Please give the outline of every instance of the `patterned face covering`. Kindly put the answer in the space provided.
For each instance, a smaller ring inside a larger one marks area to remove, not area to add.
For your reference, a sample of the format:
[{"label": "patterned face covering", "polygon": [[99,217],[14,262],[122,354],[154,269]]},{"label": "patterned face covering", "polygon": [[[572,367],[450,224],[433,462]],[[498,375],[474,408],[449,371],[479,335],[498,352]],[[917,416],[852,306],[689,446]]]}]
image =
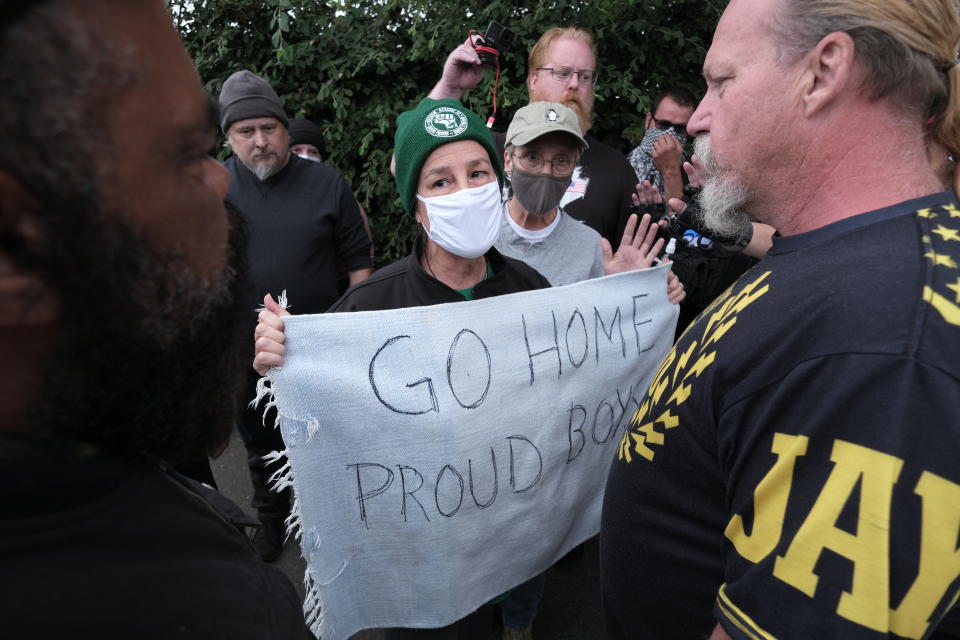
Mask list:
[{"label": "patterned face covering", "polygon": [[652,151],[656,142],[664,135],[671,135],[683,145],[687,143],[687,136],[676,133],[672,127],[664,130],[651,127],[646,133],[639,146],[629,154],[628,160],[637,175],[638,183],[647,180],[662,192],[664,187],[662,175],[653,162]]}]

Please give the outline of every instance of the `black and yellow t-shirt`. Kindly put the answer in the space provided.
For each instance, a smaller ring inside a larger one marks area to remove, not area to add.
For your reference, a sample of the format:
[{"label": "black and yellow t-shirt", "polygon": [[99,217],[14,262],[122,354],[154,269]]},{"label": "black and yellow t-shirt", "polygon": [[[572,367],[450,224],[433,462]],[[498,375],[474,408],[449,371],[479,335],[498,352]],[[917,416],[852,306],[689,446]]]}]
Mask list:
[{"label": "black and yellow t-shirt", "polygon": [[706,638],[718,620],[733,638],[842,638],[847,639],[922,638],[957,599],[960,586],[960,211],[951,194],[944,192],[855,216],[804,234],[776,239],[770,253],[699,316],[663,362],[622,441],[608,478],[601,529],[602,584],[608,632],[612,638]]}]

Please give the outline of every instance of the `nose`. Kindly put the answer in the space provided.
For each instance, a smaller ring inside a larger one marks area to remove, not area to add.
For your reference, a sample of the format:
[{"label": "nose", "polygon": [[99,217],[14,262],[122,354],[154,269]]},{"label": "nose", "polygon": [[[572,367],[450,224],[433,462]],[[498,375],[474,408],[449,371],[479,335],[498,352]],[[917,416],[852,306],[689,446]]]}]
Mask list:
[{"label": "nose", "polygon": [[267,140],[265,135],[262,131],[258,130],[254,133],[254,142],[255,146],[259,148],[263,148],[267,146]]},{"label": "nose", "polygon": [[226,196],[229,189],[229,184],[230,178],[227,169],[213,158],[207,158],[206,177],[206,185],[215,192],[219,200],[223,200]]},{"label": "nose", "polygon": [[567,83],[567,90],[575,91],[579,89],[581,83],[580,82],[579,73],[571,73],[570,78]]},{"label": "nose", "polygon": [[686,132],[688,136],[695,137],[704,133],[709,133],[710,119],[709,109],[705,99],[699,103],[699,104],[694,112],[691,116],[686,126]]}]

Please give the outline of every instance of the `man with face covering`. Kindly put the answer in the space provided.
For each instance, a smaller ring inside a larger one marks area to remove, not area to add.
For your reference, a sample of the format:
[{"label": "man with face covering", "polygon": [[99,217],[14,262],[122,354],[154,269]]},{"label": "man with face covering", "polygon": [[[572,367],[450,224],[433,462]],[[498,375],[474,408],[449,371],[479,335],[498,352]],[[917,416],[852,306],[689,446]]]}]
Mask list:
[{"label": "man with face covering", "polygon": [[313,122],[305,118],[289,118],[289,147],[291,152],[304,159],[323,163],[327,155],[326,142],[322,130]]},{"label": "man with face covering", "polygon": [[686,125],[696,105],[696,100],[688,90],[680,88],[670,88],[661,93],[654,99],[652,112],[646,114],[645,124],[646,130],[643,140],[628,156],[628,160],[636,173],[638,184],[647,181],[663,193],[665,199],[681,198],[684,184],[684,177],[682,173],[683,147],[687,141]]},{"label": "man with face covering", "polygon": [[[651,227],[649,216],[628,223],[618,251],[614,254],[609,243],[587,225],[568,216],[560,204],[571,179],[577,160],[588,145],[579,132],[577,114],[562,104],[547,102],[533,102],[519,109],[514,116],[506,134],[504,165],[510,177],[511,198],[507,202],[496,247],[504,254],[521,260],[534,267],[556,287],[627,270],[650,267],[663,242],[656,242],[656,227]],[[674,275],[670,274],[671,302],[682,299],[682,287]]]},{"label": "man with face covering", "polygon": [[240,371],[238,342],[244,252],[237,217],[224,210],[228,174],[209,154],[215,143],[215,123],[200,83],[162,0],[40,0],[12,2],[0,3],[0,194],[0,350],[6,359],[0,418],[0,485],[3,489],[0,523],[0,580],[5,586],[0,611],[5,638],[308,638],[296,593],[282,572],[263,563],[242,531],[243,514],[224,498],[173,471],[171,465],[220,451],[232,425],[232,393]]},{"label": "man with face covering", "polygon": [[[650,267],[664,242],[656,239],[657,227],[650,225],[650,216],[645,216],[640,222],[628,221],[626,231],[616,255],[612,254],[609,242],[602,240],[596,231],[567,215],[559,205],[571,179],[577,160],[587,145],[579,130],[577,114],[565,105],[549,102],[533,102],[516,111],[507,132],[504,153],[504,165],[510,176],[511,198],[507,201],[496,246],[501,253],[519,259],[534,267],[556,287],[626,270]],[[532,637],[532,626],[545,585],[545,574],[540,574],[512,590],[500,604],[504,629],[503,640],[527,640]],[[684,298],[683,288],[676,276],[671,273],[668,290],[671,302],[677,303]]]}]

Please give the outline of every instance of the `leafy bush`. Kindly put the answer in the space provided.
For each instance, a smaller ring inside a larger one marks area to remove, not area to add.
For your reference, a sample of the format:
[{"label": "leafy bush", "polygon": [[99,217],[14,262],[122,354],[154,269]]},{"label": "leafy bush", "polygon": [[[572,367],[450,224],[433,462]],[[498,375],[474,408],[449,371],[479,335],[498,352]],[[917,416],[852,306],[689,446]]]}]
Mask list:
[{"label": "leafy bush", "polygon": [[[552,26],[576,25],[594,32],[599,50],[596,113],[591,133],[626,154],[643,136],[643,116],[659,89],[675,83],[701,93],[700,68],[716,21],[727,0],[550,0],[526,3],[495,0],[479,5],[413,0],[354,0],[349,2],[309,0],[168,0],[175,20],[208,91],[216,97],[229,74],[246,67],[268,79],[279,94],[289,115],[309,118],[324,128],[328,149],[327,163],[341,170],[370,216],[380,266],[406,254],[416,226],[401,210],[389,170],[396,115],[416,104],[437,82],[447,53],[466,38],[468,29],[483,30],[492,18],[516,32],[516,39],[502,62],[496,130],[505,130],[514,110],[526,103],[526,55],[541,34]],[[485,81],[464,99],[467,106],[485,117],[491,112],[493,73],[488,71]]]}]

